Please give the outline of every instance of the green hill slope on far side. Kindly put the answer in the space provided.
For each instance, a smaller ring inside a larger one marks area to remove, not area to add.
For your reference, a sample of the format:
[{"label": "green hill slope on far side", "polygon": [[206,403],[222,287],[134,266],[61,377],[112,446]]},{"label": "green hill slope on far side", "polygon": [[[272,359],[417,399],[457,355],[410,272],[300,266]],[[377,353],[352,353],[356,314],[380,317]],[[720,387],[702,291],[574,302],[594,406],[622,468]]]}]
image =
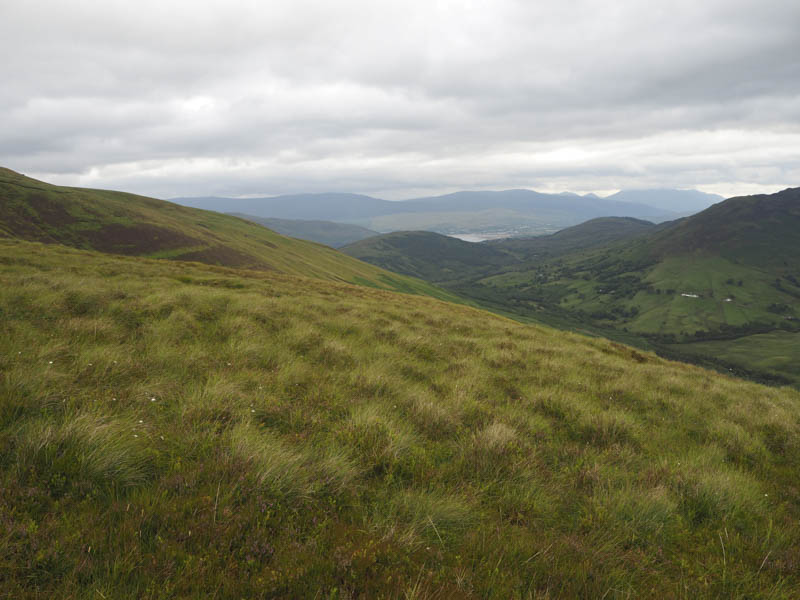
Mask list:
[{"label": "green hill slope on far side", "polygon": [[484,242],[494,248],[515,254],[521,259],[542,259],[625,240],[654,230],[656,226],[649,221],[627,217],[599,217],[545,236],[500,239]]},{"label": "green hill slope on far side", "polygon": [[391,271],[422,278],[434,282],[443,282],[479,273],[489,273],[515,260],[512,255],[484,244],[473,243],[429,231],[400,231],[372,237],[348,245],[340,249],[346,254]]},{"label": "green hill slope on far side", "polygon": [[486,598],[800,598],[800,489],[800,391],[756,385],[603,340],[522,324],[465,306],[266,270],[239,270],[201,264],[117,256],[16,240],[0,240],[0,585],[7,597],[26,598]]},{"label": "green hill slope on far side", "polygon": [[182,206],[164,201],[121,192],[55,186],[26,177],[7,169],[0,168],[0,236],[49,243],[58,243],[77,248],[116,254],[199,262],[230,267],[278,271],[284,273],[359,284],[405,292],[426,294],[457,301],[457,297],[425,282],[394,274],[356,260],[323,245],[285,237],[254,223],[236,217]]}]

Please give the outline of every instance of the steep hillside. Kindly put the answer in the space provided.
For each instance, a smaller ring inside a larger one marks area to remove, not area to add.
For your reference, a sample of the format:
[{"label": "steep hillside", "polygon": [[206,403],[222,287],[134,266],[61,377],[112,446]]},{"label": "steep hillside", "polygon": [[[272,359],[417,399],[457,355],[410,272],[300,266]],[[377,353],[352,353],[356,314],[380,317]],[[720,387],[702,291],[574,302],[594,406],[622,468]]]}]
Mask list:
[{"label": "steep hillside", "polygon": [[423,282],[390,273],[353,259],[322,245],[284,237],[254,223],[230,216],[181,206],[168,202],[121,192],[60,187],[28,178],[7,169],[0,169],[0,236],[53,243],[117,254],[200,262],[226,266],[279,271],[285,273],[361,284],[393,290],[427,294],[454,300],[454,296]]},{"label": "steep hillside", "polygon": [[518,323],[473,309],[424,298],[276,273],[110,255],[15,240],[0,240],[0,589],[9,598],[604,598],[797,598],[800,594],[800,490],[800,392],[755,385],[605,341]]},{"label": "steep hillside", "polygon": [[257,223],[286,236],[312,241],[336,248],[367,238],[378,235],[378,232],[354,225],[329,221],[311,220],[284,219],[257,217],[245,214],[231,213],[235,216]]},{"label": "steep hillside", "polygon": [[652,247],[663,258],[690,253],[720,256],[726,259],[757,267],[768,265],[772,268],[791,267],[800,260],[800,188],[794,188],[770,195],[760,195],[732,198],[713,206],[691,218],[682,220],[653,236]]},{"label": "steep hillside", "polygon": [[569,227],[547,236],[508,238],[484,242],[497,249],[512,253],[524,260],[534,258],[541,259],[608,244],[640,235],[647,232],[653,231],[656,227],[652,222],[628,217],[600,217]]}]

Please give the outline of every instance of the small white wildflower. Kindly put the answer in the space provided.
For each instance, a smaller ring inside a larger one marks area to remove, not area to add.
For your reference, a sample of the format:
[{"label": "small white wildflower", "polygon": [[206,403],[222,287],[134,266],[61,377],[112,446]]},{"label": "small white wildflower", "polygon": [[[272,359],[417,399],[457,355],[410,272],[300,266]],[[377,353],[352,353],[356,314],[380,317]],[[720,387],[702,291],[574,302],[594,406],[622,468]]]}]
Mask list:
[{"label": "small white wildflower", "polygon": [[53,364],[53,361],[49,361],[48,365],[49,364]]},{"label": "small white wildflower", "polygon": [[150,401],[152,402],[156,402],[156,398],[155,397],[151,397]]},{"label": "small white wildflower", "polygon": [[137,421],[141,424],[143,423],[143,420],[141,420]]},{"label": "small white wildflower", "polygon": [[140,437],[136,434],[134,434],[134,437],[136,438]]},{"label": "small white wildflower", "polygon": [[253,409],[251,409],[251,413],[254,413],[257,412]]}]

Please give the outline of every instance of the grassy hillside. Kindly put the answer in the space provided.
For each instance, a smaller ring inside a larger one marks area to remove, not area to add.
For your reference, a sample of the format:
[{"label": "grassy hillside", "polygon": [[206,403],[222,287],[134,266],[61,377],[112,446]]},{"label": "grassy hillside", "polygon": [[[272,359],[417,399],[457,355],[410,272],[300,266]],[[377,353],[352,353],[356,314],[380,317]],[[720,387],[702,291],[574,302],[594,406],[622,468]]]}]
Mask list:
[{"label": "grassy hillside", "polygon": [[618,241],[635,237],[654,230],[656,227],[652,222],[628,217],[599,217],[571,227],[566,228],[547,236],[507,238],[484,242],[496,249],[511,253],[521,260],[549,258],[589,248],[606,245]]},{"label": "grassy hillside", "polygon": [[397,275],[353,259],[322,245],[281,236],[263,227],[236,217],[185,207],[159,200],[121,192],[60,187],[28,178],[7,169],[0,168],[0,236],[52,243],[119,254],[200,262],[233,267],[269,270],[330,280],[351,282],[385,289],[430,295],[456,301],[456,297],[425,282]]},{"label": "grassy hillside", "polygon": [[653,240],[653,250],[658,256],[666,257],[690,253],[720,255],[728,260],[758,267],[768,266],[773,269],[795,268],[800,260],[800,188],[791,188],[775,194],[732,198],[717,204],[690,218],[684,219],[655,236]]},{"label": "grassy hillside", "polygon": [[105,255],[50,245],[0,239],[0,590],[12,598],[320,597],[324,598],[796,598],[800,593],[800,488],[800,392],[750,384],[613,343],[511,321],[482,311],[425,298],[276,273]]},{"label": "grassy hillside", "polygon": [[316,242],[336,248],[367,238],[378,235],[378,232],[355,225],[328,221],[267,218],[243,214],[231,213],[236,216],[262,225],[282,235]]}]

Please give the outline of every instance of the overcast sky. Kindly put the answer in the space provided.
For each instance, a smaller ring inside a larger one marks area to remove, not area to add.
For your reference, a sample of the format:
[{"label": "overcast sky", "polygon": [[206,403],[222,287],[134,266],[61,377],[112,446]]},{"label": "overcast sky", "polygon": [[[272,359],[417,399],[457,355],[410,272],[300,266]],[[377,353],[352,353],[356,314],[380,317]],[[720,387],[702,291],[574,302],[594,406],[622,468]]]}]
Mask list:
[{"label": "overcast sky", "polygon": [[796,0],[527,0],[442,1],[432,0],[227,0],[223,1],[129,0],[0,0],[0,165],[55,183],[120,189],[164,198],[193,195],[262,195],[322,191],[352,191],[392,199],[464,189],[530,188],[542,191],[609,192],[623,188],[666,187],[695,188],[728,196],[800,186],[800,2]]}]

